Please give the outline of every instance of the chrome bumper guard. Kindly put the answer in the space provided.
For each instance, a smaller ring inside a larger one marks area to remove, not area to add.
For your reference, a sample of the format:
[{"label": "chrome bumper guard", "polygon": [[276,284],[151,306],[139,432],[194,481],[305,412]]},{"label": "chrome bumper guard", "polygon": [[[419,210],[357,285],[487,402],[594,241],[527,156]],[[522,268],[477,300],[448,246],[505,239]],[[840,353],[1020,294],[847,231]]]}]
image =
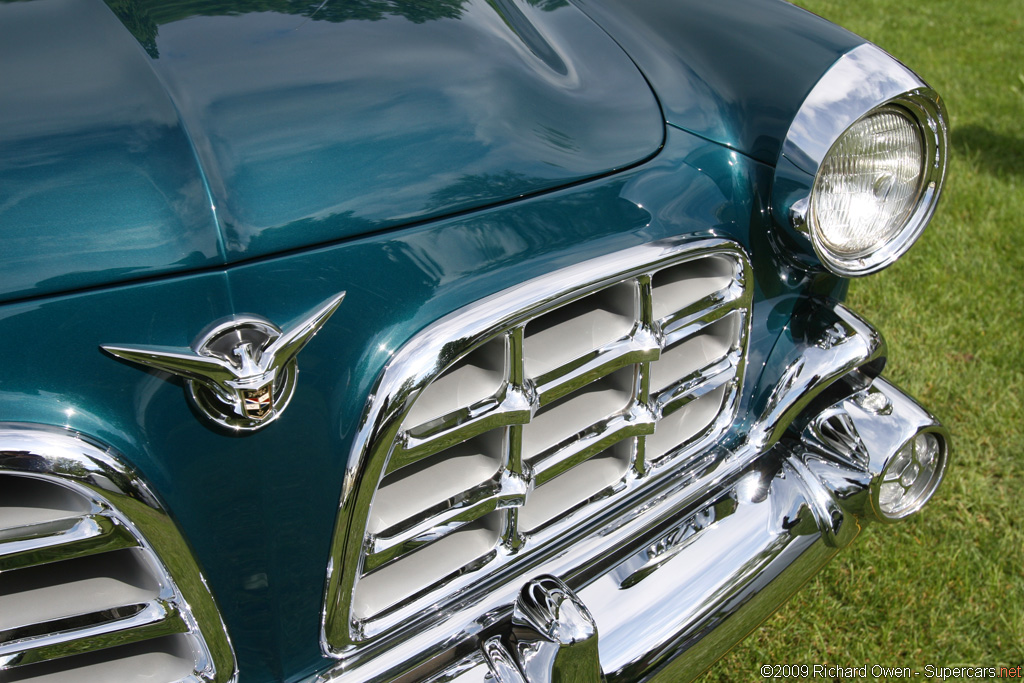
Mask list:
[{"label": "chrome bumper guard", "polygon": [[[657,498],[607,524],[576,545],[584,557],[592,557],[593,547],[625,549],[572,569],[549,562],[513,596],[497,596],[507,607],[494,606],[476,630],[465,626],[448,640],[449,649],[408,674],[432,682],[569,683],[653,680],[684,681],[696,677],[775,610],[857,534],[867,520],[888,522],[919,510],[939,485],[948,455],[949,434],[938,421],[904,392],[876,374],[884,361],[884,341],[869,325],[839,305],[783,354],[781,381],[763,400],[764,406],[741,445],[714,454],[710,468],[665,488]],[[920,471],[914,449],[923,437],[931,443],[929,480],[922,485],[906,484],[907,506],[895,510],[880,501],[880,489]],[[374,674],[358,668],[328,672],[320,680],[362,680],[391,678],[380,669]]]}]

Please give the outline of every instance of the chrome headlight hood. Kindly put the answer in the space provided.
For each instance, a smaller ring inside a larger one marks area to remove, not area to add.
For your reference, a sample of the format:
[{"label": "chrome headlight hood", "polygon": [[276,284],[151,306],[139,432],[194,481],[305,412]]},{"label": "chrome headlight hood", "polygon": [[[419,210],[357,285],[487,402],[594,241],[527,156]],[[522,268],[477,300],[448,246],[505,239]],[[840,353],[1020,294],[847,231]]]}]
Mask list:
[{"label": "chrome headlight hood", "polygon": [[[823,266],[844,277],[866,275],[890,265],[910,248],[925,228],[933,213],[942,189],[948,162],[948,121],[944,101],[923,80],[877,46],[865,44],[842,56],[820,79],[799,110],[787,134],[777,166],[772,201],[775,222],[782,227],[781,236],[796,253],[797,258],[813,267]],[[845,214],[825,215],[823,195],[832,195],[829,201],[845,207]],[[866,145],[857,164],[842,150],[849,145]],[[839,233],[849,244],[835,246],[830,237]],[[871,228],[864,224],[865,217],[879,227]],[[898,173],[906,176],[905,180],[895,180]],[[854,216],[862,213],[860,226]],[[901,189],[908,197],[898,198]],[[845,186],[833,192],[831,186]],[[850,246],[859,241],[859,250]]]}]

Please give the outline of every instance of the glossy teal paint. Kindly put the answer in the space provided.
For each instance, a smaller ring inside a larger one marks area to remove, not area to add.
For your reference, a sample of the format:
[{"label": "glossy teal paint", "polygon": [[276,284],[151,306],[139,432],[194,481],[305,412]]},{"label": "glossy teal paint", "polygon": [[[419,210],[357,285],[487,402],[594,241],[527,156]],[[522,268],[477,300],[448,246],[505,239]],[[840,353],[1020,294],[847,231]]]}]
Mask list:
[{"label": "glossy teal paint", "polygon": [[864,42],[862,38],[782,0],[731,0],[727,2],[644,0],[573,0],[620,43],[648,78],[659,97],[669,123],[735,149],[771,165],[777,162],[784,137],[800,104],[823,73],[838,57]]},{"label": "glossy teal paint", "polygon": [[223,262],[218,235],[198,166],[172,103],[132,39],[103,4],[73,0],[39,0],[0,4],[0,300],[37,296],[117,281],[210,266]]},{"label": "glossy teal paint", "polygon": [[339,3],[305,17],[287,1],[271,12],[266,3],[153,3],[111,0],[111,8],[138,35],[139,43],[98,0],[34,0],[0,4],[0,64],[6,72],[0,98],[0,242],[5,264],[0,300],[10,300],[216,265],[402,225],[531,194],[624,168],[656,153],[663,140],[662,118],[655,98],[634,65],[600,29],[567,2],[530,3],[514,0],[385,6]]},{"label": "glossy teal paint", "polygon": [[208,177],[230,260],[239,260],[446,215],[569,184],[635,164],[659,150],[664,124],[655,98],[630,59],[579,10],[565,2],[532,3],[521,0],[375,4],[344,2],[323,4],[229,2],[174,4],[110,2],[130,27],[140,12],[153,20],[149,34],[135,29],[186,123]]},{"label": "glossy teal paint", "polygon": [[[125,454],[163,499],[193,546],[221,608],[239,658],[243,683],[295,680],[331,666],[318,647],[324,581],[336,511],[353,435],[369,392],[393,352],[423,328],[456,308],[553,269],[671,235],[720,236],[736,239],[752,254],[756,301],[744,402],[748,403],[768,354],[787,325],[793,302],[822,284],[779,266],[771,244],[764,237],[770,221],[766,208],[772,168],[677,130],[670,130],[663,154],[634,170],[537,197],[413,228],[346,240],[333,245],[209,272],[0,307],[0,358],[13,359],[0,376],[0,420],[66,425],[97,436]],[[112,359],[97,348],[103,343],[188,345],[206,324],[232,313],[257,313],[283,326],[332,294],[348,292],[339,311],[300,354],[298,387],[291,405],[278,422],[250,436],[232,438],[207,427],[188,409],[180,381]]]}]

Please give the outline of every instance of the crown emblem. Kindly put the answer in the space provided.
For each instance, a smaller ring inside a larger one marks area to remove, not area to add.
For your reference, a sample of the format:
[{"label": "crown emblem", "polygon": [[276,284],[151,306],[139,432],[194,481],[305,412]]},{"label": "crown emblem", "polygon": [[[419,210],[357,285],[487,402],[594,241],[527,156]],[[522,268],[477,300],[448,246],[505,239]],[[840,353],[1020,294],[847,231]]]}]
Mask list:
[{"label": "crown emblem", "polygon": [[338,308],[346,294],[342,292],[326,301],[284,330],[262,317],[250,315],[237,316],[215,323],[199,335],[190,348],[141,345],[101,345],[102,350],[120,359],[183,377],[188,401],[203,415],[218,425],[236,432],[253,432],[273,422],[286,408],[294,393],[298,374],[297,355]]}]

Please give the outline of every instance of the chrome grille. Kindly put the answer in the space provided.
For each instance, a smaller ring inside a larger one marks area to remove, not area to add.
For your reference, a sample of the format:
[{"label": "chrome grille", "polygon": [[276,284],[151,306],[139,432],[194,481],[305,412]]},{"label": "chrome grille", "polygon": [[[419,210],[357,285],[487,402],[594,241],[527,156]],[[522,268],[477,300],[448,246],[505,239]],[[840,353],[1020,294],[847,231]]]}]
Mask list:
[{"label": "chrome grille", "polygon": [[743,373],[750,301],[748,263],[741,248],[723,239],[694,243],[656,243],[575,266],[529,282],[458,311],[417,336],[395,355],[371,400],[353,462],[366,469],[358,509],[365,506],[365,518],[355,517],[347,551],[335,545],[335,562],[347,554],[356,570],[329,582],[325,635],[335,649],[384,633],[425,610],[472,593],[481,577],[499,574],[511,578],[555,540],[567,538],[596,513],[623,499],[642,496],[645,483],[682,468],[731,424]]},{"label": "chrome grille", "polygon": [[[101,447],[67,431],[20,425],[0,425],[0,679],[7,681],[228,681],[234,674],[234,661],[220,619],[182,540],[146,488]],[[172,558],[180,587],[139,528],[147,526]],[[196,617],[201,614],[207,622],[202,629]]]}]

